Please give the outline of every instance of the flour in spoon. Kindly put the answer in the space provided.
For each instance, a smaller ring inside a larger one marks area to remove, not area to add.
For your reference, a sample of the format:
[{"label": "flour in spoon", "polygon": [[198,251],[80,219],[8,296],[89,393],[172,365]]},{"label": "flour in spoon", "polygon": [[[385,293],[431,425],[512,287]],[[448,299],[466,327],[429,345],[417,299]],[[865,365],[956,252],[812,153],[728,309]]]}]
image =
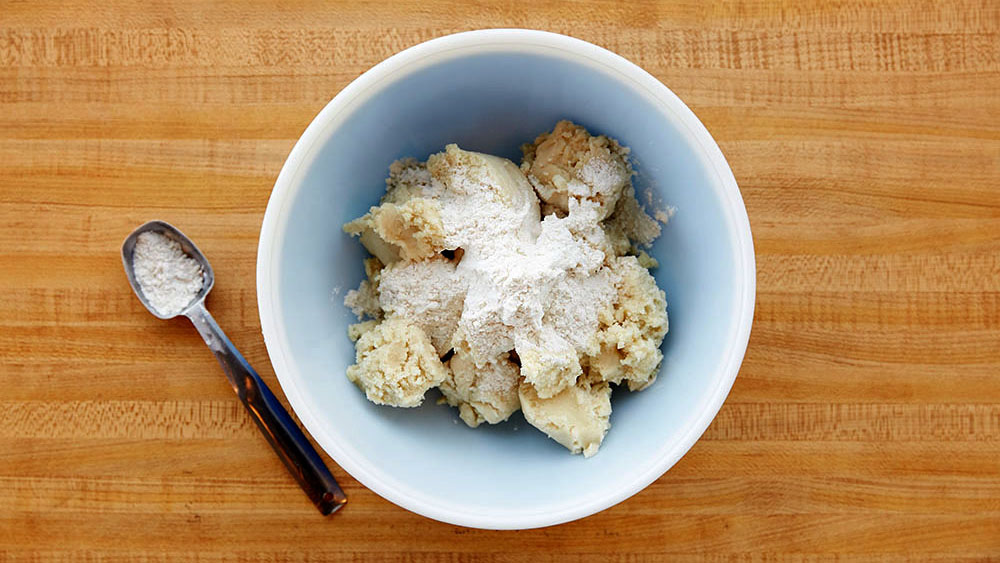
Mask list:
[{"label": "flour in spoon", "polygon": [[202,269],[199,263],[186,254],[179,243],[160,233],[149,231],[138,234],[133,253],[133,268],[135,276],[147,301],[161,316],[173,316],[187,308],[201,290],[204,282]]}]

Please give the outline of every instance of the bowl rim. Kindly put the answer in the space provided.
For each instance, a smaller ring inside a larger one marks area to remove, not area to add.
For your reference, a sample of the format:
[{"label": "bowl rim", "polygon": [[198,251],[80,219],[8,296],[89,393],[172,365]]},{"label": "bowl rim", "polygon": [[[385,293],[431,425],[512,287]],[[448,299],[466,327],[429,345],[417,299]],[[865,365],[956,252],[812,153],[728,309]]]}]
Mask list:
[{"label": "bowl rim", "polygon": [[[754,309],[756,282],[755,256],[748,215],[733,173],[716,142],[691,110],[661,82],[634,63],[606,49],[573,37],[544,31],[521,29],[485,29],[446,35],[415,45],[382,61],[348,84],[317,114],[294,145],[277,178],[264,214],[259,238],[256,274],[259,317],[266,348],[280,385],[291,406],[310,434],[338,465],[365,486],[392,503],[423,516],[451,524],[488,529],[528,529],[558,524],[582,518],[610,507],[639,492],[669,470],[694,445],[717,414],[735,381],[748,344]],[[355,461],[307,406],[288,356],[276,279],[289,205],[298,191],[297,177],[338,122],[387,85],[429,65],[463,56],[495,52],[522,52],[555,55],[619,75],[628,88],[639,89],[663,112],[669,112],[682,124],[687,142],[697,145],[708,169],[718,176],[714,187],[727,215],[729,236],[737,254],[736,273],[744,278],[736,289],[736,308],[731,313],[732,330],[728,336],[723,373],[697,417],[689,423],[680,440],[665,444],[651,459],[657,459],[648,469],[622,482],[608,486],[605,494],[585,502],[543,511],[506,513],[465,511],[427,501],[427,497],[385,482]]]}]

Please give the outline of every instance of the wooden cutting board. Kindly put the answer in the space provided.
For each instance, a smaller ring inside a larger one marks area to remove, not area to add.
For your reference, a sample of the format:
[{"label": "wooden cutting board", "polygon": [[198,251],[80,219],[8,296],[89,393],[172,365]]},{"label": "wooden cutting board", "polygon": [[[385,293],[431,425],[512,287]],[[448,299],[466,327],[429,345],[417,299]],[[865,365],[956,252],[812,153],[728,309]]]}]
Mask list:
[{"label": "wooden cutting board", "polygon": [[[454,1],[253,3],[11,0],[0,2],[0,560],[12,559],[397,560],[428,562],[487,561],[960,561],[1000,560],[1000,2],[871,1],[710,3],[690,0],[603,4],[591,1],[488,4]],[[500,26],[537,28],[567,33],[612,49],[652,72],[691,106],[722,146],[746,198],[757,250],[758,295],[755,325],[741,374],[717,419],[688,455],[649,488],[612,509],[571,524],[524,532],[478,531],[437,523],[395,507],[332,466],[350,498],[349,506],[330,519],[319,518],[253,426],[196,334],[184,321],[159,322],[142,309],[126,285],[117,249],[131,228],[153,217],[173,222],[197,240],[219,273],[211,306],[222,326],[280,396],[261,338],[254,291],[255,244],[270,188],[297,136],[330,98],[368,67],[404,48],[451,31]]]}]

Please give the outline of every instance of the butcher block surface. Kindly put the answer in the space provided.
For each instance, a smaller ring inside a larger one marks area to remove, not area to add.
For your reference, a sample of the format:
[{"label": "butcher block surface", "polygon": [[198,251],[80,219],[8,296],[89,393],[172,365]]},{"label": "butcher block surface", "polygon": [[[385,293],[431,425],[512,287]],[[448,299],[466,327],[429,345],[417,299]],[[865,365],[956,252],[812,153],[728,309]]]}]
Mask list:
[{"label": "butcher block surface", "polygon": [[[1000,561],[1000,3],[993,1],[702,2],[692,1],[486,3],[461,1],[224,3],[196,1],[0,1],[0,560],[181,560],[488,562],[739,562]],[[450,32],[489,27],[525,27],[569,34],[613,50],[651,72],[690,106],[714,136],[731,165],[748,208],[757,258],[757,309],[745,361],[727,402],[700,441],[665,476],[623,503],[583,520],[544,529],[514,532],[481,531],[439,523],[403,510],[369,491],[325,457],[351,500],[331,518],[319,516],[255,428],[196,332],[185,320],[159,321],[144,310],[127,285],[118,252],[133,227],[154,218],[174,223],[199,244],[217,273],[209,308],[283,402],[261,335],[254,290],[257,237],[271,187],[295,140],[322,106],[361,72],[406,47]]]}]

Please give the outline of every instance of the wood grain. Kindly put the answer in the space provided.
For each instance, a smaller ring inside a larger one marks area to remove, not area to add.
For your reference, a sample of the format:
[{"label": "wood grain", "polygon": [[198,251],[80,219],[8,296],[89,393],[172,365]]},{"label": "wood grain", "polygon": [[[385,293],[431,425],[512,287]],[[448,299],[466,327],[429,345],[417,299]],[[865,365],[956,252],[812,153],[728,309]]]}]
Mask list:
[{"label": "wood grain", "polygon": [[[221,3],[196,1],[0,0],[0,407],[0,560],[408,561],[412,562],[613,561],[743,562],[1000,561],[1000,4],[994,1],[865,0],[708,3],[694,0],[515,4],[455,1]],[[238,406],[209,354],[197,354],[198,336],[182,323],[160,323],[143,311],[125,284],[117,254],[121,239],[133,226],[154,216],[182,225],[212,259],[219,273],[212,311],[279,396],[260,336],[254,286],[256,238],[271,186],[293,142],[320,107],[357,75],[394,52],[433,37],[470,28],[538,27],[570,34],[612,49],[648,69],[690,105],[718,140],[740,183],[752,224],[759,263],[756,321],[745,363],[729,399],[706,434],[674,469],[636,496],[591,518],[557,527],[512,533],[470,530],[434,522],[397,508],[332,466],[352,501],[332,519],[319,519]]]}]

